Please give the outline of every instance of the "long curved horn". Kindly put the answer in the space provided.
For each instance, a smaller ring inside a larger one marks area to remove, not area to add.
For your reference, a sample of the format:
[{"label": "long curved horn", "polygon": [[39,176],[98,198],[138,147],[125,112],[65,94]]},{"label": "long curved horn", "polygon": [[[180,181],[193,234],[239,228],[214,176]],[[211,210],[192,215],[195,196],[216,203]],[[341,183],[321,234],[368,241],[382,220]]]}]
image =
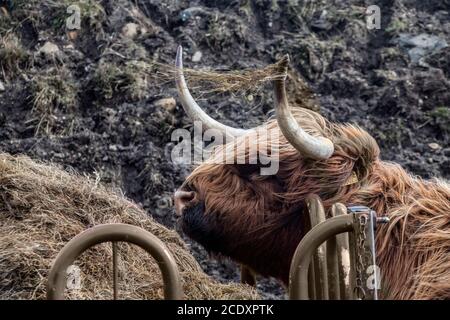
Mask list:
[{"label": "long curved horn", "polygon": [[218,130],[227,136],[236,137],[245,134],[248,130],[230,127],[223,124],[215,120],[206,114],[201,108],[195,101],[190,93],[186,83],[183,71],[182,50],[182,46],[178,46],[176,58],[176,85],[178,90],[178,94],[181,101],[183,107],[185,111],[188,115],[193,121],[201,121],[203,125],[203,130],[210,129],[214,129]]},{"label": "long curved horn", "polygon": [[305,157],[320,160],[328,159],[334,153],[334,145],[329,139],[322,137],[313,137],[302,129],[290,111],[286,93],[285,83],[287,75],[287,71],[289,60],[289,56],[287,55],[279,62],[280,69],[285,75],[281,78],[274,80],[275,103],[276,115],[278,124],[285,138]]}]

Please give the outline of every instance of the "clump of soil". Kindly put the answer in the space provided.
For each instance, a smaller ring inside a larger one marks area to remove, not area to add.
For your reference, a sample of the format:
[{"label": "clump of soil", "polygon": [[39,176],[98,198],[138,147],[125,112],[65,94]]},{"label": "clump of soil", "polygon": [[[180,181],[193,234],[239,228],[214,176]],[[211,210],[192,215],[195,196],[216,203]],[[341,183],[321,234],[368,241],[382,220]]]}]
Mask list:
[{"label": "clump of soil", "polygon": [[[172,65],[178,44],[184,47],[186,68],[224,72],[265,67],[276,62],[287,52],[291,58],[289,97],[292,103],[303,104],[306,98],[317,101],[314,107],[331,120],[357,123],[369,131],[380,144],[383,159],[399,162],[412,172],[426,178],[436,176],[448,179],[450,175],[450,147],[449,143],[450,113],[450,3],[444,1],[396,0],[370,2],[381,8],[381,29],[368,30],[365,19],[366,2],[358,0],[316,1],[283,1],[261,0],[231,1],[200,0],[190,1],[128,0],[78,1],[17,1],[9,16],[0,16],[0,58],[0,80],[5,89],[0,95],[0,150],[14,154],[23,153],[37,159],[47,160],[87,173],[96,173],[102,182],[122,189],[127,196],[145,208],[149,215],[170,228],[177,227],[173,211],[172,194],[190,171],[190,166],[171,163],[170,152],[174,145],[170,135],[173,129],[192,126],[180,106],[165,108],[156,102],[162,98],[176,97],[175,85],[170,78],[160,74],[154,64]],[[261,85],[260,90],[233,94],[205,90],[195,85],[192,90],[209,114],[227,124],[247,128],[260,124],[270,116],[273,108],[271,85]],[[238,268],[229,261],[212,259],[195,243],[190,248],[206,272],[223,282],[238,281]],[[77,3],[81,9],[81,30],[69,33],[65,26],[68,4]],[[266,298],[284,298],[283,289],[273,282],[261,279],[259,289]],[[45,100],[36,99],[41,91],[37,84],[45,85],[52,94],[44,94]],[[300,79],[304,79],[316,96],[308,97]],[[54,77],[65,80],[61,84]]]}]

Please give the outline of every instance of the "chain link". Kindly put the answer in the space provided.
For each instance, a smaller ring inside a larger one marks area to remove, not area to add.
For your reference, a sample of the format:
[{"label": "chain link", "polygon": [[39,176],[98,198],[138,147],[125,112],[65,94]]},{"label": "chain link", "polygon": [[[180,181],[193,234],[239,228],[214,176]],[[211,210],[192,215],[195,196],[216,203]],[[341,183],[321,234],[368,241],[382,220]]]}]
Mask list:
[{"label": "chain link", "polygon": [[355,292],[358,299],[364,300],[365,296],[365,291],[363,287],[363,275],[365,263],[364,263],[366,247],[365,248],[366,235],[365,230],[367,223],[367,216],[364,214],[360,214],[358,218],[358,223],[359,221],[358,227],[357,240],[356,238],[358,249],[357,247],[358,255],[357,253],[356,270],[356,279]]}]

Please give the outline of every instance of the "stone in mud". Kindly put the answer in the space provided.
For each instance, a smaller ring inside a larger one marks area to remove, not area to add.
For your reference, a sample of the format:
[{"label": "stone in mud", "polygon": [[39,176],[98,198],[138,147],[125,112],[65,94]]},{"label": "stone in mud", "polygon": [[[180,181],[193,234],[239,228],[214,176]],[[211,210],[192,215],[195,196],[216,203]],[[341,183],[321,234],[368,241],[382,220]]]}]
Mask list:
[{"label": "stone in mud", "polygon": [[42,54],[47,57],[57,56],[60,52],[60,51],[59,47],[55,44],[49,41],[48,41],[39,49],[38,53]]},{"label": "stone in mud", "polygon": [[158,100],[154,102],[154,105],[159,108],[163,108],[168,111],[171,112],[175,109],[176,105],[176,100],[172,97],[168,98],[163,98]]},{"label": "stone in mud", "polygon": [[200,62],[201,59],[203,55],[201,51],[196,51],[193,56],[192,58],[192,62]]},{"label": "stone in mud", "polygon": [[437,143],[429,143],[428,146],[433,150],[437,150],[441,149],[441,146]]},{"label": "stone in mud", "polygon": [[446,41],[438,36],[423,33],[418,35],[404,34],[400,34],[398,38],[394,42],[398,43],[403,49],[407,51],[412,63],[417,63],[424,57],[434,53],[441,49],[446,48],[448,45]]},{"label": "stone in mud", "polygon": [[122,32],[122,34],[126,37],[131,39],[135,38],[138,34],[138,31],[139,25],[135,23],[128,23],[123,27]]}]

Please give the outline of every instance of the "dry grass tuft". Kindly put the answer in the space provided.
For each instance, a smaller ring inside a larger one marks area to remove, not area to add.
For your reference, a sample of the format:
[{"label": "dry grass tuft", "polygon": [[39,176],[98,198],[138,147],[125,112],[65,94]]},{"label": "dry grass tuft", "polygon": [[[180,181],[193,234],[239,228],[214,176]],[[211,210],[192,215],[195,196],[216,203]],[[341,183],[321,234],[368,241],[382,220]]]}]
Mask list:
[{"label": "dry grass tuft", "polygon": [[[285,75],[280,72],[279,62],[259,69],[251,69],[223,72],[184,68],[184,74],[189,87],[192,93],[197,98],[201,98],[218,94],[225,94],[238,95],[244,97],[251,95],[264,95],[263,91],[267,91],[267,85]],[[290,103],[297,106],[318,111],[320,108],[313,94],[304,80],[295,70],[289,70],[286,84]],[[162,64],[157,62],[148,63],[146,68],[142,68],[140,72],[146,72],[149,76],[153,83],[163,84],[173,82],[175,78],[176,70],[173,65]]]},{"label": "dry grass tuft", "polygon": [[[257,294],[252,288],[238,284],[222,284],[215,281],[205,274],[176,232],[172,231],[157,223],[141,209],[118,193],[99,185],[98,181],[69,172],[64,171],[57,167],[35,162],[26,157],[16,157],[6,154],[0,154],[0,299],[44,299],[46,294],[46,280],[50,266],[59,251],[71,238],[90,227],[100,224],[117,222],[135,225],[150,231],[164,242],[175,257],[181,273],[184,291],[188,299],[258,299]],[[163,295],[161,275],[156,263],[143,251],[139,248],[125,244],[120,244],[119,283],[119,298],[124,299],[161,299]],[[81,289],[67,292],[66,297],[76,299],[112,299],[111,245],[105,244],[95,247],[84,253],[75,263],[81,270]]]},{"label": "dry grass tuft", "polygon": [[148,83],[147,84],[148,75],[144,72],[149,66],[144,62],[129,61],[124,65],[119,66],[112,63],[100,63],[97,68],[93,77],[92,81],[99,96],[107,100],[112,99],[117,94],[124,94],[127,99],[133,101],[141,99],[146,94]]},{"label": "dry grass tuft", "polygon": [[23,66],[29,62],[30,57],[27,51],[24,49],[19,40],[14,34],[9,34],[5,37],[0,36],[0,71],[5,75],[9,74],[13,75],[19,72]]},{"label": "dry grass tuft", "polygon": [[[263,85],[285,75],[279,72],[278,62],[260,69],[250,69],[234,71],[222,72],[184,68],[184,75],[193,89],[200,90],[202,94],[214,94],[227,93],[248,92],[260,90]],[[155,77],[169,81],[175,79],[176,70],[174,66],[157,63],[155,61],[156,71]]]},{"label": "dry grass tuft", "polygon": [[[69,114],[73,114],[73,110],[77,104],[77,87],[68,70],[64,68],[59,69],[53,68],[46,73],[37,75],[32,79],[31,88],[31,96],[33,107],[31,112],[37,123],[35,131],[36,134],[43,133],[47,135],[54,133],[54,126],[58,119],[58,111],[65,111]],[[69,126],[64,129],[67,130],[71,127]],[[63,131],[58,134],[63,134]]]}]

